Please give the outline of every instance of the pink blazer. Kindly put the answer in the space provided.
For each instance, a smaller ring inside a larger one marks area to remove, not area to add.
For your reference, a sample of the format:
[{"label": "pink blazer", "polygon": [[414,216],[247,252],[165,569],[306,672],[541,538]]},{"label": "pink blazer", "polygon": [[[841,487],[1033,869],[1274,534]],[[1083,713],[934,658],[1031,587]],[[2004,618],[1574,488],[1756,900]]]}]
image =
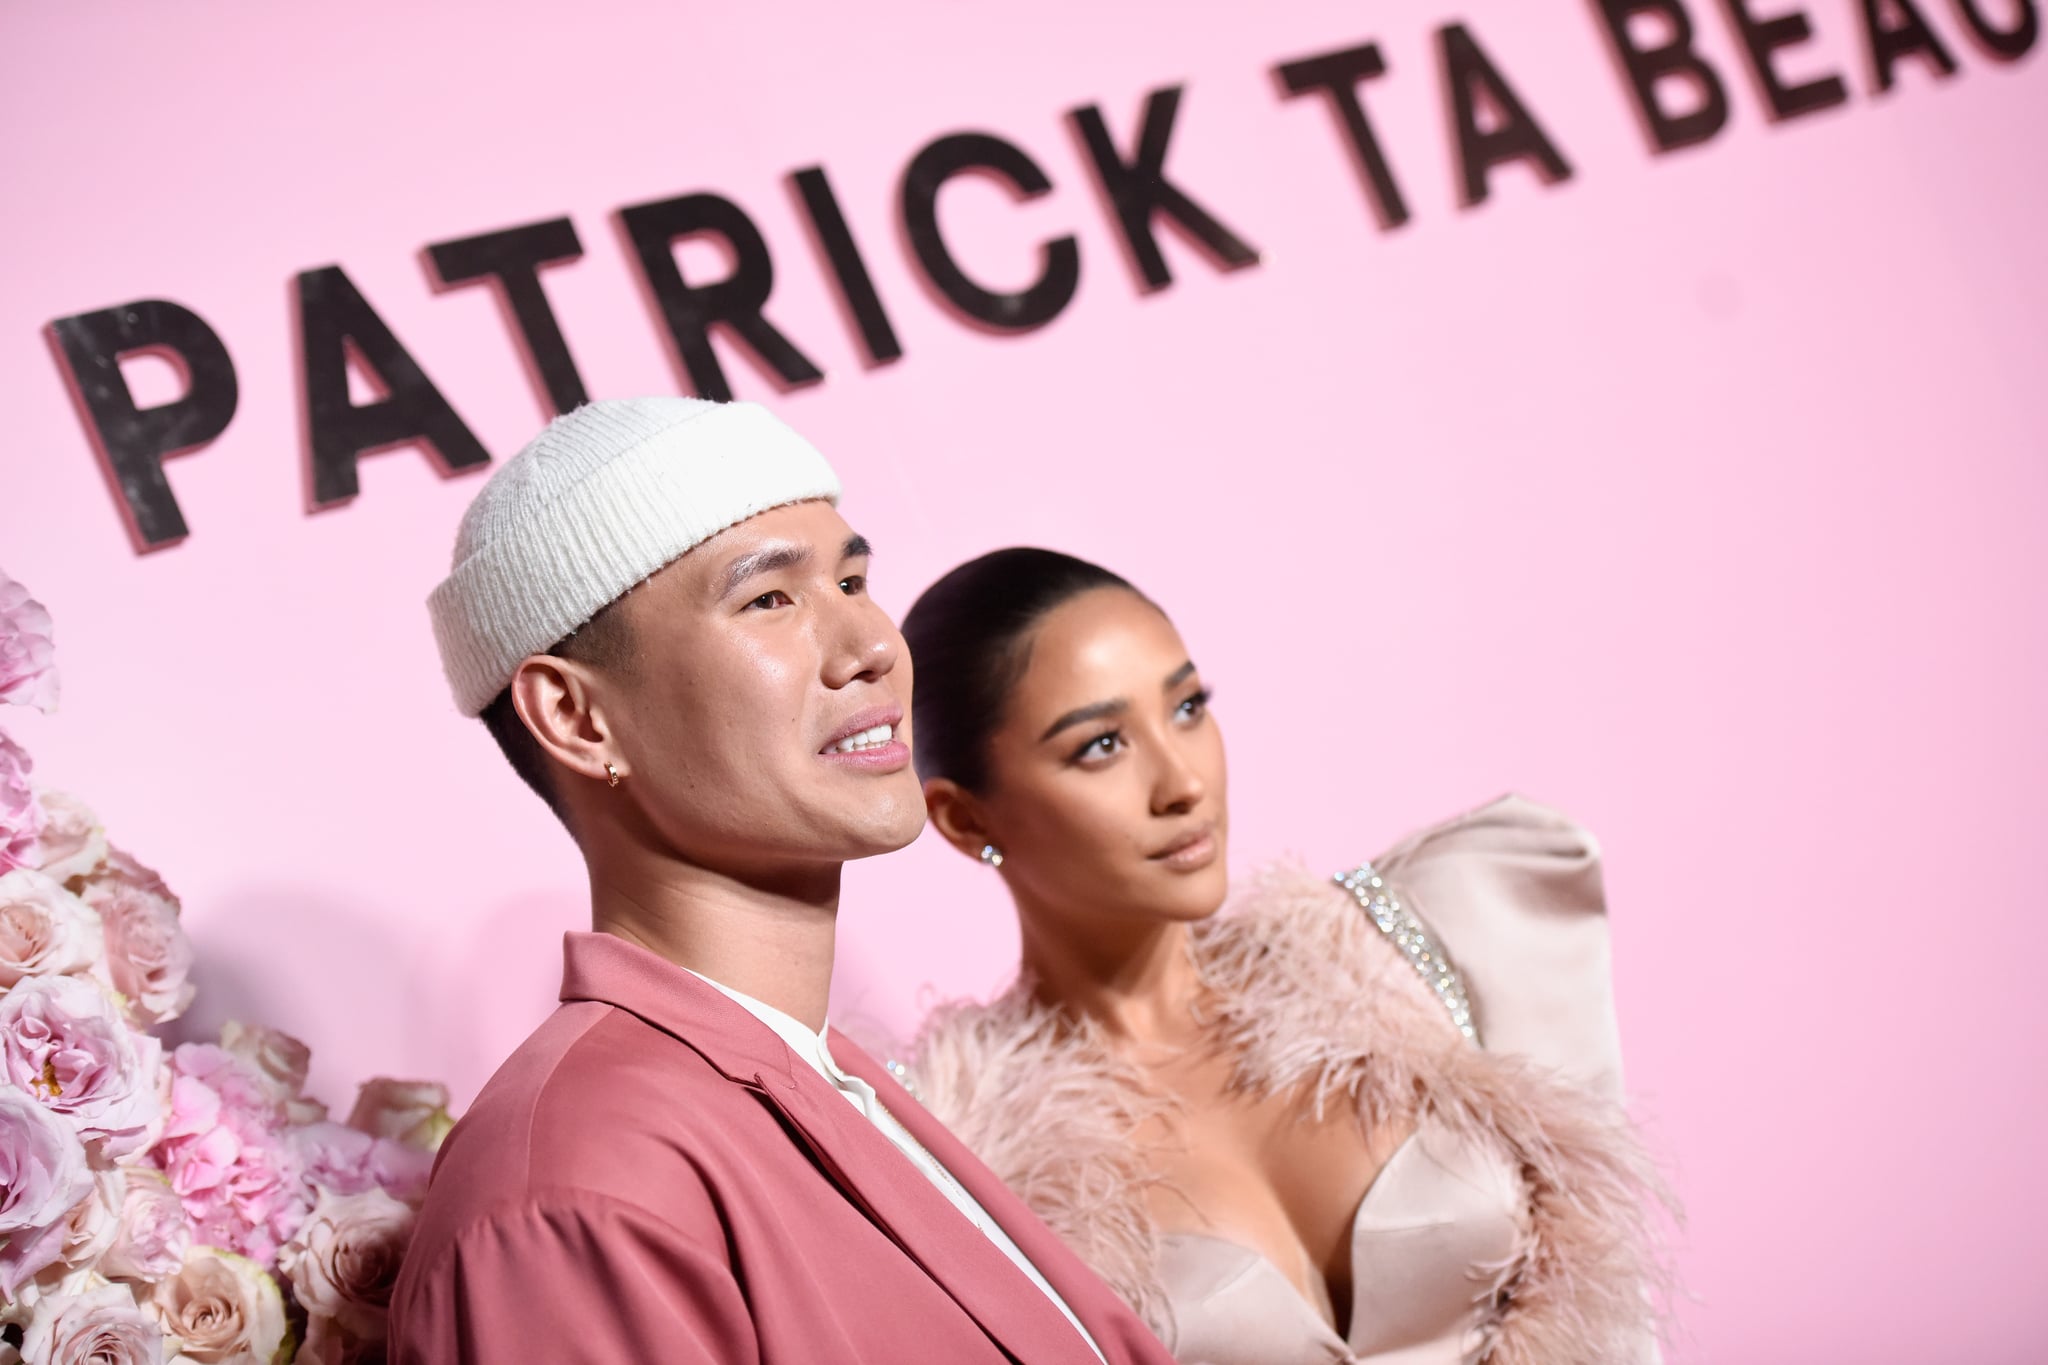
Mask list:
[{"label": "pink blazer", "polygon": [[[764,1365],[1096,1364],[1095,1356],[1058,1310],[879,1133],[757,1019],[692,975],[645,950],[605,934],[567,934],[562,1005],[502,1066],[444,1144],[391,1304],[393,1365],[454,1365],[458,1362],[760,1362]],[[1084,1322],[1112,1365],[1171,1365],[1167,1352],[1124,1304],[979,1161],[860,1050],[836,1032],[829,1040],[840,1066],[873,1085],[890,1111],[999,1222]]]}]

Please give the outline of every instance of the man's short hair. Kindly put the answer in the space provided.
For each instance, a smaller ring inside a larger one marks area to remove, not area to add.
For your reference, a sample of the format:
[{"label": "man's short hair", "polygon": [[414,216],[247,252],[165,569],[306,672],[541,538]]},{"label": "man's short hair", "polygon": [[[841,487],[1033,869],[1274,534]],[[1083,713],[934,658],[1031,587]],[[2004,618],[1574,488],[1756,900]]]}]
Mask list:
[{"label": "man's short hair", "polygon": [[[544,749],[516,711],[508,685],[481,712],[482,721],[515,773],[542,799],[566,827],[569,820]],[[624,614],[618,610],[618,600],[601,610],[576,631],[546,651],[550,655],[609,672],[622,673],[632,664],[633,641]]]}]

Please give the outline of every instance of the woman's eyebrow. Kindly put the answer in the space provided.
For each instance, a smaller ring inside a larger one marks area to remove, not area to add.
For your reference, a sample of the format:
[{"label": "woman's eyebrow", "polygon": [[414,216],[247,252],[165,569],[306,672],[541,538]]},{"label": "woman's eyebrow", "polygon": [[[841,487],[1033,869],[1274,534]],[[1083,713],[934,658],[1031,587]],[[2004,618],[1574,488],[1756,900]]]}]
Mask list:
[{"label": "woman's eyebrow", "polygon": [[1104,717],[1123,713],[1129,709],[1128,699],[1116,698],[1079,707],[1062,715],[1041,735],[1041,743],[1052,738],[1064,730]]},{"label": "woman's eyebrow", "polygon": [[[1051,739],[1062,731],[1087,722],[1128,711],[1129,703],[1126,698],[1116,698],[1075,708],[1059,717],[1041,736],[1041,742]],[[1164,680],[1163,689],[1170,691],[1194,675],[1197,666],[1191,660],[1185,662]]]}]

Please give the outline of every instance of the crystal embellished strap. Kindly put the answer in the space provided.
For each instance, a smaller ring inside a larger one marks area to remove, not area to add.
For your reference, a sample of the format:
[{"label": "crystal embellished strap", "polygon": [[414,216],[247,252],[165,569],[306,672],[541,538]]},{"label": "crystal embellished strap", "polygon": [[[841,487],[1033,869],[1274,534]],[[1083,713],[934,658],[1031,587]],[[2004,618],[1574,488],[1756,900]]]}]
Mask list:
[{"label": "crystal embellished strap", "polygon": [[1469,999],[1464,986],[1444,949],[1416,916],[1388,888],[1370,864],[1362,864],[1356,869],[1336,875],[1333,880],[1356,899],[1380,930],[1387,935],[1444,1006],[1458,1030],[1475,1044],[1481,1041],[1473,1023]]}]

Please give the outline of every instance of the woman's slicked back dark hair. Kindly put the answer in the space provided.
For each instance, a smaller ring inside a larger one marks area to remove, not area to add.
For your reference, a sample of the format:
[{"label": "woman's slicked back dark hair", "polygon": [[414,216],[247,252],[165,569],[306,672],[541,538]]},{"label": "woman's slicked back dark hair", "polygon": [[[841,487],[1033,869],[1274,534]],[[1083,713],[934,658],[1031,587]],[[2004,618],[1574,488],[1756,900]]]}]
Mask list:
[{"label": "woman's slicked back dark hair", "polygon": [[972,791],[985,791],[988,781],[987,741],[1002,722],[1009,693],[1028,667],[1031,632],[1046,614],[1081,593],[1100,588],[1136,589],[1119,575],[1092,563],[1049,549],[1018,547],[994,551],[954,568],[921,594],[901,623],[914,668],[913,737],[916,767],[922,778],[945,777]]}]

